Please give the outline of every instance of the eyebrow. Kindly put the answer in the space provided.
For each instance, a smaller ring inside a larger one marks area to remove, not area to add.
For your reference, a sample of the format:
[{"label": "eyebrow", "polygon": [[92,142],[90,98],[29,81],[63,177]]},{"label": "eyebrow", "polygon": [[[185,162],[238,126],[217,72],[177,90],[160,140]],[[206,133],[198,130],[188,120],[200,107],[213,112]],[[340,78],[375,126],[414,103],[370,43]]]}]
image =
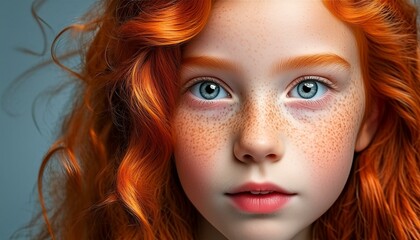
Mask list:
[{"label": "eyebrow", "polygon": [[204,56],[198,56],[196,57],[187,57],[183,59],[182,64],[182,65],[187,67],[190,66],[207,67],[219,69],[237,73],[241,72],[241,71],[240,67],[236,64],[227,60],[221,58]]},{"label": "eyebrow", "polygon": [[313,55],[307,55],[299,56],[282,60],[273,65],[273,68],[271,69],[271,73],[274,74],[285,70],[302,68],[314,66],[318,66],[337,65],[348,70],[349,70],[351,66],[349,62],[348,62],[343,58],[335,54],[315,54]]},{"label": "eyebrow", "polygon": [[[293,69],[297,69],[301,68],[319,66],[336,65],[349,70],[351,66],[345,59],[335,54],[315,54],[311,55],[304,55],[280,60],[280,61],[274,64],[271,70],[271,74],[275,74],[282,71]],[[236,64],[227,60],[221,58],[206,56],[195,56],[193,57],[187,57],[183,59],[182,65],[186,67],[190,66],[207,67],[229,71],[234,72],[241,72],[241,68]]]}]

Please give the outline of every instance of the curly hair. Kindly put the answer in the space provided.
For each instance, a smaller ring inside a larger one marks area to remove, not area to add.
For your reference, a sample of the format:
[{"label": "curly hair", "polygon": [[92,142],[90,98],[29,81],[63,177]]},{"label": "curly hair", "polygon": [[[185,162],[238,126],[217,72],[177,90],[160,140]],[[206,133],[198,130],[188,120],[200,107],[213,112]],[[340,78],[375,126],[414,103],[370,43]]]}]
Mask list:
[{"label": "curly hair", "polygon": [[[207,23],[211,11],[212,1],[166,0],[143,1],[139,0],[105,0],[88,15],[85,24],[72,26],[62,31],[75,30],[94,36],[86,45],[82,45],[83,68],[78,74],[63,66],[54,54],[53,59],[62,67],[77,77],[78,83],[71,112],[64,121],[60,137],[52,146],[44,158],[39,172],[38,187],[44,225],[36,236],[40,239],[194,239],[197,212],[182,191],[173,163],[173,138],[171,134],[171,118],[176,105],[178,90],[177,80],[182,59],[182,46],[199,33]],[[416,10],[409,2],[394,0],[323,1],[337,18],[351,26],[357,37],[366,91],[367,113],[377,106],[379,110],[379,128],[371,144],[354,159],[353,168],[343,193],[330,209],[313,224],[313,239],[420,239],[419,205],[420,193],[419,173],[420,121],[419,42],[417,37]]]},{"label": "curly hair", "polygon": [[[95,32],[94,37],[84,55],[84,69],[79,73],[73,73],[81,80],[73,105],[73,109],[64,122],[60,139],[53,145],[45,157],[40,170],[38,181],[39,194],[46,226],[39,235],[39,238],[78,239],[180,239],[192,238],[191,219],[184,216],[192,210],[177,183],[177,178],[173,171],[171,158],[173,145],[170,126],[171,111],[175,108],[178,72],[181,62],[181,44],[198,34],[205,24],[211,8],[211,3],[204,1],[130,1],[110,0],[97,7],[104,12],[93,11],[92,15],[93,19],[83,25],[76,25],[65,30],[72,29],[88,32]],[[43,186],[45,172],[54,159],[59,161],[63,171],[50,181],[52,185],[47,187]],[[54,208],[48,211],[43,194],[46,189],[53,195],[48,198]]]},{"label": "curly hair", "polygon": [[380,114],[378,121],[379,129],[369,147],[362,152],[355,158],[352,171],[347,184],[340,197],[330,209],[315,223],[314,232],[317,239],[420,239],[419,203],[420,195],[419,157],[420,153],[420,109],[419,50],[416,19],[417,15],[415,8],[404,1],[378,1],[354,0],[352,1],[324,1],[327,8],[341,20],[353,27],[357,37],[366,92],[367,104],[367,112],[372,111],[373,103],[378,106]]}]

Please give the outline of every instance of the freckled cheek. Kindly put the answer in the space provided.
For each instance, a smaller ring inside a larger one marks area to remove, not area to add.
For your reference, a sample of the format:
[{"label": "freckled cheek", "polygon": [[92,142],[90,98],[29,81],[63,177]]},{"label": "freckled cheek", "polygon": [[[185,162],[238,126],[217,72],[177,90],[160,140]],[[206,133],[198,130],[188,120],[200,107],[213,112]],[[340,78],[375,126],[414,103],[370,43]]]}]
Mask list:
[{"label": "freckled cheek", "polygon": [[336,120],[324,122],[323,124],[319,124],[315,130],[311,134],[312,136],[308,138],[307,143],[308,148],[306,150],[307,154],[309,154],[312,164],[318,168],[325,169],[330,169],[339,166],[348,160],[349,156],[353,156],[355,139],[357,135],[358,128],[358,124],[350,119],[347,121],[342,121],[343,118],[336,118]]},{"label": "freckled cheek", "polygon": [[354,149],[354,145],[350,143],[353,137],[345,136],[341,139],[333,137],[324,139],[320,144],[314,144],[311,151],[312,155],[308,159],[309,174],[308,175],[310,180],[309,183],[310,188],[315,190],[315,194],[318,194],[320,199],[327,198],[334,198],[338,196],[347,181],[353,160]]},{"label": "freckled cheek", "polygon": [[[299,139],[304,139],[301,144],[303,152],[305,156],[309,175],[308,181],[312,188],[318,190],[314,193],[318,193],[320,198],[329,197],[334,198],[340,193],[347,180],[353,161],[355,143],[363,114],[363,102],[355,98],[346,97],[347,101],[342,100],[338,106],[331,107],[331,110],[312,118],[311,123],[312,127],[306,125],[300,133],[303,135]],[[304,138],[305,132],[310,133]]]},{"label": "freckled cheek", "polygon": [[216,121],[213,118],[195,114],[188,111],[179,111],[173,121],[175,141],[175,160],[178,174],[184,188],[187,192],[196,189],[207,189],[212,185],[212,181],[219,178],[221,168],[217,166],[223,161],[226,161],[226,158],[229,153],[227,147],[228,146],[227,139],[228,130],[220,121]]}]

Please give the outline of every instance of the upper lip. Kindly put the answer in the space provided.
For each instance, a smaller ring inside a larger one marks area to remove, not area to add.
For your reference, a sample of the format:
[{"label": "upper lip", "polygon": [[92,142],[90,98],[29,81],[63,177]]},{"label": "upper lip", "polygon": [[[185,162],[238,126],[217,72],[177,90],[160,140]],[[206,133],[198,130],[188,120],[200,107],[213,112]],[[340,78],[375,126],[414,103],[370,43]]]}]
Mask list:
[{"label": "upper lip", "polygon": [[238,194],[242,193],[251,192],[275,192],[286,195],[294,195],[296,194],[285,190],[279,186],[273,183],[259,183],[249,182],[232,189],[232,190],[226,193],[228,195]]}]

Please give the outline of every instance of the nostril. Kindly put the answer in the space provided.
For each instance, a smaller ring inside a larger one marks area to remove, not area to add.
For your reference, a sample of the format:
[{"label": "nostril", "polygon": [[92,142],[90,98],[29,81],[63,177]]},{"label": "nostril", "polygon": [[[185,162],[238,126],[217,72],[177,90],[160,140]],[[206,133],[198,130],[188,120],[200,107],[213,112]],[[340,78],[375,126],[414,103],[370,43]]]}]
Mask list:
[{"label": "nostril", "polygon": [[245,154],[243,157],[244,160],[247,161],[252,161],[253,159],[253,157],[249,154]]},{"label": "nostril", "polygon": [[[242,160],[250,162],[248,161],[254,161],[258,159],[254,158],[251,154],[244,154]],[[278,159],[278,155],[276,154],[269,154],[265,156],[265,158],[266,160],[275,161]]]},{"label": "nostril", "polygon": [[243,161],[241,162],[248,163],[255,162],[270,161],[274,162],[278,161],[282,158],[283,154],[283,150],[281,144],[276,142],[276,143],[269,141],[265,141],[260,144],[251,144],[247,142],[236,141],[233,147],[233,154],[236,160]]}]

